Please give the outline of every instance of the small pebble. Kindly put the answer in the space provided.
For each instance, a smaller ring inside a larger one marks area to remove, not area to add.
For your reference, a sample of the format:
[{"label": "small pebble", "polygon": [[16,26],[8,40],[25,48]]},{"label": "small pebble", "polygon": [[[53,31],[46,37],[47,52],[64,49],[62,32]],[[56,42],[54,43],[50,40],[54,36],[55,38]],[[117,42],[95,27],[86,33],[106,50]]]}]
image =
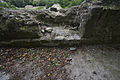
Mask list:
[{"label": "small pebble", "polygon": [[74,51],[78,48],[73,47],[70,48],[71,51]]},{"label": "small pebble", "polygon": [[40,31],[43,33],[45,33],[45,30],[43,29]]},{"label": "small pebble", "polygon": [[70,62],[71,60],[72,62],[72,58],[67,58],[66,60]]},{"label": "small pebble", "polygon": [[48,27],[45,29],[46,31],[51,33],[53,30],[51,27]]}]

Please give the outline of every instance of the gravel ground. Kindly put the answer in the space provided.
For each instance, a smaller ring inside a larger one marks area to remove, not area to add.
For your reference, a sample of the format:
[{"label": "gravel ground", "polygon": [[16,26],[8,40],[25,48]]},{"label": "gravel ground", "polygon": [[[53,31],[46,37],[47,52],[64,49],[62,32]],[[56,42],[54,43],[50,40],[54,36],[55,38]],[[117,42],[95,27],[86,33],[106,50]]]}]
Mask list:
[{"label": "gravel ground", "polygon": [[118,45],[96,45],[90,46],[84,46],[76,47],[70,48],[72,47],[52,47],[54,48],[46,47],[26,48],[0,48],[0,80],[120,80],[120,46]]}]

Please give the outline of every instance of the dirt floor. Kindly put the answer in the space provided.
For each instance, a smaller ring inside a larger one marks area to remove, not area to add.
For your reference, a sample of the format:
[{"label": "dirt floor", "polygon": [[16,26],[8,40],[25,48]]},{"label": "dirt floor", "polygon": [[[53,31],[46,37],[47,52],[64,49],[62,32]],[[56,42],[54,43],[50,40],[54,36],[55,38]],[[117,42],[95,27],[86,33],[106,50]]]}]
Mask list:
[{"label": "dirt floor", "polygon": [[90,46],[71,47],[51,47],[53,48],[47,47],[27,48],[0,48],[0,80],[120,80],[120,45],[94,45],[92,46],[88,45]]}]

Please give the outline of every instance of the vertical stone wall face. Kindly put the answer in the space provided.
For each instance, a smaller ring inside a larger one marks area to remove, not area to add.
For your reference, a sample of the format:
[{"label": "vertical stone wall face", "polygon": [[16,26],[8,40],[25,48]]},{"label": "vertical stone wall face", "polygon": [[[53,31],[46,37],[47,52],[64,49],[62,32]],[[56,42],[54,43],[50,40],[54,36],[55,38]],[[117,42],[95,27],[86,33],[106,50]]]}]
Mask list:
[{"label": "vertical stone wall face", "polygon": [[[104,0],[103,1],[101,0],[96,1],[98,2],[93,2],[95,1],[88,3],[86,3],[87,7],[86,8],[88,14],[85,15],[85,19],[87,19],[84,24],[83,27],[84,27],[84,31],[83,38],[87,38],[88,40],[97,41],[99,42],[97,43],[114,43],[119,42],[120,38],[119,39],[120,35],[119,31],[120,29],[120,10],[119,6],[116,5],[116,6],[112,4],[108,4],[108,6],[106,0],[104,3]],[[80,19],[83,21],[85,20],[82,20],[83,18]],[[84,22],[80,22],[81,24]],[[113,0],[112,3],[114,2],[115,3]],[[83,15],[82,17],[84,17]]]}]

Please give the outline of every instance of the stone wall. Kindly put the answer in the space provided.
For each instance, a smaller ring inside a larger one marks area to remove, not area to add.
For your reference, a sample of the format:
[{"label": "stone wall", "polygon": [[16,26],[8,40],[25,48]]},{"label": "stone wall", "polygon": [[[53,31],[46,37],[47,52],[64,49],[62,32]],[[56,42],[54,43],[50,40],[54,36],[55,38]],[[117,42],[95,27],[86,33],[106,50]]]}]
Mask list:
[{"label": "stone wall", "polygon": [[84,36],[85,38],[96,39],[100,40],[104,42],[104,41],[108,42],[107,41],[109,42],[109,40],[113,40],[111,41],[116,42],[116,40],[120,40],[120,31],[119,33],[120,29],[120,10],[115,10],[109,9],[99,8],[101,9],[92,10],[91,15],[92,13],[91,17],[85,26],[85,32]]},{"label": "stone wall", "polygon": [[114,7],[114,8],[110,6],[102,5],[103,3],[100,1],[94,2],[96,1],[88,2],[85,1],[79,6],[72,7],[67,9],[61,9],[57,12],[52,11],[48,10],[36,10],[32,11],[28,10],[9,10],[1,8],[0,9],[0,46],[21,46],[23,47],[28,46],[26,47],[35,46],[61,46],[65,45],[69,46],[73,45],[90,44],[95,44],[102,43],[100,44],[107,43],[119,43],[120,41],[119,36],[120,38],[120,9]]}]

